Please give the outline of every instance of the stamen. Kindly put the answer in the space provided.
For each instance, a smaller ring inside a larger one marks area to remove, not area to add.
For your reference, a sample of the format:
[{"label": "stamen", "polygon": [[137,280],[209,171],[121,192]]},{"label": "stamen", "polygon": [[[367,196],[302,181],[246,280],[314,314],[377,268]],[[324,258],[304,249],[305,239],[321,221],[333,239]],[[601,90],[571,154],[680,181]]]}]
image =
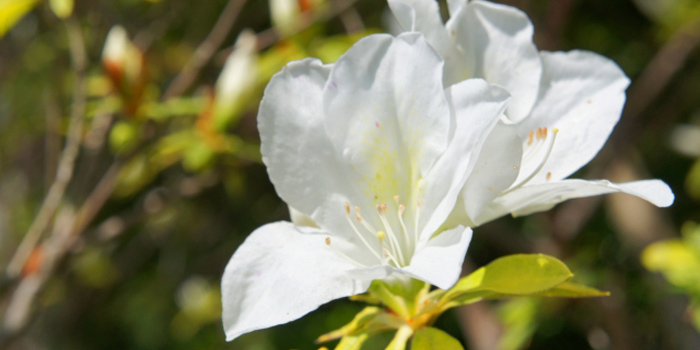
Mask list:
[{"label": "stamen", "polygon": [[350,207],[349,203],[346,202],[345,204],[345,208],[346,214],[348,214],[349,216],[350,212]]},{"label": "stamen", "polygon": [[[346,212],[349,214],[346,217],[347,221],[350,225],[355,233],[370,251],[383,263],[383,259],[380,256],[375,250],[367,241],[365,238],[359,231],[351,219],[349,213],[349,204],[346,203]],[[358,216],[357,215],[356,220]]]},{"label": "stamen", "polygon": [[384,252],[389,259],[394,263],[396,267],[400,267],[401,265],[397,260],[394,255],[393,255],[386,249],[384,249]]},{"label": "stamen", "polygon": [[387,251],[384,247],[384,238],[386,237],[386,233],[382,231],[378,231],[377,234],[376,233],[379,243],[380,251],[383,252],[382,260],[382,264],[386,264]]},{"label": "stamen", "polygon": [[533,143],[534,136],[534,132],[532,131],[530,131],[528,136],[528,140],[527,144],[530,145]]},{"label": "stamen", "polygon": [[386,204],[377,205],[377,210],[379,214],[382,223],[389,237],[389,241],[391,245],[392,250],[398,255],[400,261],[403,262],[405,261],[403,255],[401,247],[385,215],[386,211]]},{"label": "stamen", "polygon": [[331,245],[331,238],[326,236],[325,241],[326,245],[332,249],[332,250],[346,259],[350,262],[361,267],[367,267],[367,265],[363,264],[352,258],[343,252],[336,248]]},{"label": "stamen", "polygon": [[[552,152],[559,130],[558,128],[552,128],[553,134],[550,142],[547,143],[547,149],[544,157],[539,163],[535,170],[530,173],[525,179],[521,181],[516,185],[501,194],[502,195],[506,194],[512,191],[521,187],[528,182],[534,178],[544,167]],[[537,128],[537,139],[546,140],[547,128]],[[529,159],[528,155],[536,153],[540,146],[539,147],[539,143],[532,152],[531,150],[530,153],[523,156],[523,164]],[[551,177],[551,173],[548,173],[547,180]]]},{"label": "stamen", "polygon": [[417,201],[416,206],[415,221],[414,226],[415,246],[417,247],[419,239],[419,229],[418,231],[420,216],[420,210],[422,206],[422,202],[421,201]]},{"label": "stamen", "polygon": [[400,204],[398,210],[398,217],[399,223],[404,234],[404,236],[407,246],[409,242],[409,238],[408,236],[409,234],[404,222],[403,217],[402,217],[405,211],[405,206],[402,204]]}]

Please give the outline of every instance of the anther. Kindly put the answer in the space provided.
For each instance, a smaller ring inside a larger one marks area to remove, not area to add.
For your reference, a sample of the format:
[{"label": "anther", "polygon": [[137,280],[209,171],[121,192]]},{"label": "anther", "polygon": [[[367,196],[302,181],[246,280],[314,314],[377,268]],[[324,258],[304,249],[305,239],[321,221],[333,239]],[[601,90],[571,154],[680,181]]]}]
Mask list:
[{"label": "anther", "polygon": [[359,206],[355,206],[354,209],[355,209],[355,213],[358,215],[362,214],[361,213],[360,208]]},{"label": "anther", "polygon": [[405,206],[402,204],[400,204],[398,210],[399,215],[403,215],[403,214],[405,211]]},{"label": "anther", "polygon": [[326,245],[330,246],[331,244],[331,239],[330,237],[326,237],[325,240]]},{"label": "anther", "polygon": [[548,181],[550,180],[552,175],[551,172],[548,172],[546,176],[546,180]]},{"label": "anther", "polygon": [[530,131],[528,135],[528,140],[527,144],[530,145],[533,143],[534,135],[534,131]]},{"label": "anther", "polygon": [[378,231],[377,234],[377,236],[379,240],[383,240],[386,236],[386,233],[383,231]]},{"label": "anther", "polygon": [[348,215],[349,215],[351,211],[349,203],[346,202],[345,205],[345,210]]},{"label": "anther", "polygon": [[362,222],[362,217],[360,215],[356,215],[355,218],[356,221],[358,222]]}]

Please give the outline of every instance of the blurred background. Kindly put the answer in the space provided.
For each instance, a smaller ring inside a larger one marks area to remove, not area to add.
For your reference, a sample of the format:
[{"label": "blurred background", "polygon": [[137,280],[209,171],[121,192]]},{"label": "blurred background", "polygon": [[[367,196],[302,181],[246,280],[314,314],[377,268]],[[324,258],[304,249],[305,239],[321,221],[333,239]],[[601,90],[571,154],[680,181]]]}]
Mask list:
[{"label": "blurred background", "polygon": [[[287,209],[274,192],[260,159],[255,113],[268,78],[289,61],[313,55],[330,64],[361,36],[391,28],[386,2],[374,0],[111,0],[0,0],[0,269],[0,349],[316,349],[315,338],[348,322],[363,305],[345,300],[335,301],[293,323],[243,336],[226,344],[221,324],[220,279],[229,257],[252,230],[266,223],[289,218]],[[437,325],[475,349],[700,349],[700,54],[700,1],[691,0],[515,0],[506,2],[527,12],[535,24],[535,41],[541,50],[589,49],[614,59],[633,80],[624,114],[602,153],[576,176],[624,181],[648,178],[662,178],[676,191],[676,204],[661,210],[631,196],[614,195],[569,201],[548,212],[517,219],[504,218],[477,229],[465,265],[465,273],[508,253],[541,252],[561,258],[572,268],[577,282],[611,291],[611,297],[585,300],[519,300],[477,303],[443,315]]]}]

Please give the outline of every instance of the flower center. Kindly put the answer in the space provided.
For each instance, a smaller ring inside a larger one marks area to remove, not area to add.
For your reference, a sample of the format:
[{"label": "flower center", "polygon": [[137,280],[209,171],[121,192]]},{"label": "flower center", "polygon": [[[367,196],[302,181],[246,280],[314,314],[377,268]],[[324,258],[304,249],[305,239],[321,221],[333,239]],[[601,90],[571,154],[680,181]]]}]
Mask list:
[{"label": "flower center", "polygon": [[[401,203],[398,195],[393,198],[395,202],[389,207],[385,204],[379,204],[372,210],[368,216],[363,217],[360,207],[345,203],[344,207],[347,221],[352,231],[362,243],[365,248],[378,260],[379,264],[400,267],[407,266],[411,259],[418,241],[418,223],[422,202],[417,202],[413,208],[411,217],[413,226],[407,226],[407,207]],[[358,262],[353,259],[354,263],[365,266]],[[330,239],[325,242],[330,246]]]}]

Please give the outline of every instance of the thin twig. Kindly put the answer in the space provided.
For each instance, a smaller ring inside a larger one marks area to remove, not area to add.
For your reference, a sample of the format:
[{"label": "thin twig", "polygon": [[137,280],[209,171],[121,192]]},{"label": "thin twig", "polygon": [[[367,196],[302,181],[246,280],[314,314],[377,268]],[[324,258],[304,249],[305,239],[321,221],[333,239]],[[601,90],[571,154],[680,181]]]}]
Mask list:
[{"label": "thin twig", "polygon": [[68,19],[66,25],[73,68],[75,72],[74,98],[71,112],[66,145],[62,153],[55,180],[51,186],[39,212],[7,267],[7,273],[9,277],[13,278],[19,275],[27,259],[43,233],[49,225],[56,211],[64,196],[67,187],[74,173],[76,159],[80,150],[80,144],[86,105],[87,84],[85,74],[87,63],[87,57],[84,46],[84,42],[80,27],[74,19]]},{"label": "thin twig", "polygon": [[190,87],[196,78],[199,72],[210,60],[222,44],[238,16],[241,9],[247,0],[229,0],[211,31],[204,41],[199,45],[181,72],[177,75],[164,94],[162,99],[166,100],[172,97],[181,95]]},{"label": "thin twig", "polygon": [[110,167],[96,187],[77,212],[73,212],[70,208],[59,213],[56,224],[50,237],[42,246],[43,258],[41,267],[37,272],[20,280],[9,301],[0,330],[0,346],[21,334],[26,329],[34,313],[36,304],[35,300],[40,294],[52,274],[74,244],[77,239],[94,218],[109,198],[119,178],[118,175],[125,161],[117,161]]},{"label": "thin twig", "polygon": [[45,188],[49,189],[55,180],[60,155],[61,143],[60,129],[61,111],[60,107],[54,96],[53,91],[47,88],[44,92],[44,105],[46,125],[44,150],[45,152],[45,172],[44,177]]},{"label": "thin twig", "polygon": [[345,29],[346,33],[350,34],[359,32],[365,29],[364,23],[359,13],[356,9],[352,7],[341,13],[339,17]]}]

